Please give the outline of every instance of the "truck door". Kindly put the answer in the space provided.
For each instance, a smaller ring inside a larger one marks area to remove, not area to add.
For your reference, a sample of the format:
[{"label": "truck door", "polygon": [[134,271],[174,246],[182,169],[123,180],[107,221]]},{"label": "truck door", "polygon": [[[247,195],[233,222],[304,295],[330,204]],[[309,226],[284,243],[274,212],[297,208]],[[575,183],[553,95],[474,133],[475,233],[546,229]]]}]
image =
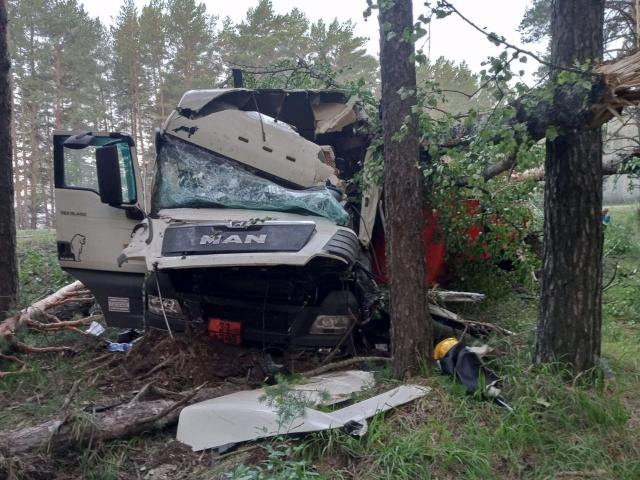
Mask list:
[{"label": "truck door", "polygon": [[[83,283],[93,293],[105,316],[108,325],[119,327],[138,327],[142,325],[142,287],[145,270],[144,262],[118,264],[118,257],[129,241],[134,227],[144,218],[141,179],[136,159],[134,142],[131,137],[117,133],[98,134],[61,132],[54,134],[54,161],[57,251],[61,267]],[[113,161],[113,168],[119,170],[119,178],[109,180],[99,179],[96,152],[101,149],[110,151]],[[119,189],[115,196],[119,200],[105,204],[99,185],[105,190]]]}]

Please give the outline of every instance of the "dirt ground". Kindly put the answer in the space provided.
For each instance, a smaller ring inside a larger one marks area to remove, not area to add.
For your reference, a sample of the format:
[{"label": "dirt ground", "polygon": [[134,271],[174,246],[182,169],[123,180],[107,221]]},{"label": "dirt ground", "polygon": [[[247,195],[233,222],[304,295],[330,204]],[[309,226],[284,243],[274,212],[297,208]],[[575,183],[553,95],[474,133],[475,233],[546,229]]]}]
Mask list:
[{"label": "dirt ground", "polygon": [[[274,373],[288,373],[305,371],[319,365],[322,358],[319,354],[304,352],[286,353],[228,345],[201,334],[181,334],[172,339],[165,331],[151,330],[136,340],[128,352],[108,353],[105,341],[92,339],[69,332],[53,334],[29,334],[27,339],[31,344],[70,345],[80,353],[74,356],[55,354],[32,355],[28,360],[33,371],[9,377],[16,387],[0,391],[0,422],[4,431],[36,425],[46,420],[60,416],[59,405],[64,403],[75,381],[81,378],[72,403],[73,410],[122,404],[131,400],[143,389],[147,390],[143,400],[172,399],[199,386],[220,387],[226,392],[259,387],[274,380]],[[60,480],[83,478],[107,479],[111,478],[156,480],[180,478],[212,478],[212,467],[233,457],[232,462],[253,463],[264,459],[264,450],[257,446],[232,454],[219,455],[211,452],[194,452],[175,440],[175,424],[160,430],[153,430],[137,436],[103,444],[78,445],[75,450],[60,452],[49,451],[17,456],[0,455],[0,478],[34,480]],[[54,312],[63,320],[92,313],[90,305]],[[58,387],[58,394],[46,399],[53,383]],[[115,338],[118,332],[108,329],[104,336]],[[25,400],[38,404],[34,410],[25,405]],[[26,392],[36,393],[25,399]]]}]

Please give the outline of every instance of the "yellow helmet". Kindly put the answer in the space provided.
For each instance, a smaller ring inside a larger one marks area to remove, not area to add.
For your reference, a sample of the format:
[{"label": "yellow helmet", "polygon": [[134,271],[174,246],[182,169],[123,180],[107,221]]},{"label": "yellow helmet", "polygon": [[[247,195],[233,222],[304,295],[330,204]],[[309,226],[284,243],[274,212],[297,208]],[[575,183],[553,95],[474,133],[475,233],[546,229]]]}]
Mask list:
[{"label": "yellow helmet", "polygon": [[449,350],[459,342],[456,338],[452,337],[448,337],[440,341],[435,347],[434,352],[434,356],[435,360],[440,360],[447,354]]}]

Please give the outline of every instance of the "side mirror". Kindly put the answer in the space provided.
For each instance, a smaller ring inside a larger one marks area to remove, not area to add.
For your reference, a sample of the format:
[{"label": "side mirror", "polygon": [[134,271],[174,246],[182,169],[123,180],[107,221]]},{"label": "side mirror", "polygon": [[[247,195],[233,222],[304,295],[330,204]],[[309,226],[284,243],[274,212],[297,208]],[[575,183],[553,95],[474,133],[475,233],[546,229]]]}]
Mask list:
[{"label": "side mirror", "polygon": [[96,149],[95,153],[96,157],[96,163],[99,191],[101,202],[107,204],[114,206],[120,206],[123,202],[121,177],[118,150],[116,145],[107,145]]},{"label": "side mirror", "polygon": [[88,146],[93,142],[94,138],[91,132],[83,131],[77,134],[69,136],[64,142],[64,147],[72,149],[82,149]]}]

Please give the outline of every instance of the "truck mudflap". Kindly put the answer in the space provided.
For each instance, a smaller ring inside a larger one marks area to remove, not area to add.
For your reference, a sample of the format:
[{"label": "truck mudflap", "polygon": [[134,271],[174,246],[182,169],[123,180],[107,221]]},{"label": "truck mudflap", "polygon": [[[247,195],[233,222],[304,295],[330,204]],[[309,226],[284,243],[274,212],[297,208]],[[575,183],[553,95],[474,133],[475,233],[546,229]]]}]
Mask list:
[{"label": "truck mudflap", "polygon": [[64,268],[64,270],[82,282],[94,295],[104,314],[107,326],[121,328],[141,328],[143,324],[143,305],[142,286],[145,278],[143,274],[99,271],[93,270]]}]

